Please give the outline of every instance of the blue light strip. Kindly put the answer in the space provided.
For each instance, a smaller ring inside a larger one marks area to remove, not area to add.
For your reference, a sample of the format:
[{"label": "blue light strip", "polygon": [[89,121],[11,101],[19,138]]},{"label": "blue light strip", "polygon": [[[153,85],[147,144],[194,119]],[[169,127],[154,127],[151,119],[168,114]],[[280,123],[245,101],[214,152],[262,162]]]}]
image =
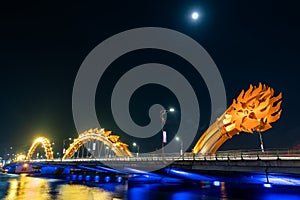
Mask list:
[{"label": "blue light strip", "polygon": [[106,171],[94,168],[84,166],[80,165],[76,167],[79,167],[77,168],[85,169],[98,172],[106,172]]},{"label": "blue light strip", "polygon": [[96,168],[102,169],[106,171],[117,173],[122,174],[128,174],[128,173],[121,171],[110,168],[105,167],[101,166],[96,166]]},{"label": "blue light strip", "polygon": [[217,179],[210,176],[206,176],[194,173],[184,171],[176,169],[171,169],[167,171],[169,172],[168,173],[175,176],[189,180],[193,180],[206,181],[211,181]]}]

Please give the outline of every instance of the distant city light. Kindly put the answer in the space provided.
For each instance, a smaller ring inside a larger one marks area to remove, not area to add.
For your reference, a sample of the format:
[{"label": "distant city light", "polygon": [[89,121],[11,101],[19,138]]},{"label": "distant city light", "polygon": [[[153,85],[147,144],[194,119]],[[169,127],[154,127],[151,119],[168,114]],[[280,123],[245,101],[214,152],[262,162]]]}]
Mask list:
[{"label": "distant city light", "polygon": [[193,20],[197,20],[199,17],[199,13],[197,12],[193,12],[191,16]]}]

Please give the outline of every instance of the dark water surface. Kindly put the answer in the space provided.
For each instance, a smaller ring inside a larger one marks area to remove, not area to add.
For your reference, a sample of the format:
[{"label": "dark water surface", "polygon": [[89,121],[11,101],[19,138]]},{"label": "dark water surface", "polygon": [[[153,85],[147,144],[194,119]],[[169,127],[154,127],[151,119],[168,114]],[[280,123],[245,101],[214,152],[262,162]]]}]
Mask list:
[{"label": "dark water surface", "polygon": [[142,200],[159,199],[181,200],[202,199],[267,199],[265,200],[282,199],[293,200],[300,199],[300,187],[292,186],[274,186],[271,188],[266,188],[259,184],[249,184],[237,183],[231,184],[223,182],[216,186],[211,182],[200,182],[196,184],[187,184],[181,185],[163,183],[165,184],[117,184],[109,183],[90,186],[86,185],[72,184],[68,181],[53,179],[30,177],[23,175],[18,175],[0,174],[0,199],[11,200],[48,200],[52,199],[69,200],[91,200],[132,199]]}]

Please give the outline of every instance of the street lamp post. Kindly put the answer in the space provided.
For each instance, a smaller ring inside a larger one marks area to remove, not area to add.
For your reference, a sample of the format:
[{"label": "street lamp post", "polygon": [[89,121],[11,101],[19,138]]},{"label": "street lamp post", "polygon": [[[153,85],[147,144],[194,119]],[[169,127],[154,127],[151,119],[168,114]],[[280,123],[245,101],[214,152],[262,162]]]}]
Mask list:
[{"label": "street lamp post", "polygon": [[105,157],[108,158],[109,156],[109,147],[107,145],[105,148]]},{"label": "street lamp post", "polygon": [[140,156],[139,155],[139,147],[140,149],[139,145],[137,145],[134,141],[133,146],[136,147],[137,147],[137,150],[136,157]]},{"label": "street lamp post", "polygon": [[56,150],[55,146],[55,142],[52,142],[51,145],[52,150],[54,153],[54,157],[55,155],[55,148]]},{"label": "street lamp post", "polygon": [[173,108],[168,109],[170,110],[165,110],[165,109],[160,111],[161,124],[162,138],[162,156],[164,159],[164,143],[167,143],[167,134],[164,130],[165,122],[166,124],[167,114],[169,112],[173,112],[176,110]]},{"label": "street lamp post", "polygon": [[264,147],[262,135],[260,131],[257,133],[259,133],[260,143],[260,145],[262,153],[264,153]]},{"label": "street lamp post", "polygon": [[64,155],[66,151],[65,146],[66,139],[67,140],[71,141],[73,139],[69,137],[70,138],[65,138],[63,141],[63,146],[62,157]]},{"label": "street lamp post", "polygon": [[183,141],[178,137],[175,138],[177,142],[178,140],[180,143],[180,156],[183,156]]}]

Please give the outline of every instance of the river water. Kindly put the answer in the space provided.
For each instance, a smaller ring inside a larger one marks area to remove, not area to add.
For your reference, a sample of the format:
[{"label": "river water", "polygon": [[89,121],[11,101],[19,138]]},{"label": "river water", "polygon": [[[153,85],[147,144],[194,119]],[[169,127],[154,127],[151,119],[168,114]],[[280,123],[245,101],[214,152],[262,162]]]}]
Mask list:
[{"label": "river water", "polygon": [[163,199],[178,200],[207,199],[264,199],[268,200],[279,199],[285,199],[292,200],[300,199],[300,187],[290,186],[275,186],[271,188],[265,188],[257,184],[231,184],[222,182],[222,183],[215,185],[210,182],[200,182],[196,184],[191,183],[187,184],[132,184],[128,185],[127,183],[122,184],[110,183],[95,185],[91,185],[73,184],[68,181],[56,179],[30,177],[23,175],[0,174],[0,199],[9,200],[49,200],[53,199],[66,200],[106,200],[131,199],[142,200]]}]

